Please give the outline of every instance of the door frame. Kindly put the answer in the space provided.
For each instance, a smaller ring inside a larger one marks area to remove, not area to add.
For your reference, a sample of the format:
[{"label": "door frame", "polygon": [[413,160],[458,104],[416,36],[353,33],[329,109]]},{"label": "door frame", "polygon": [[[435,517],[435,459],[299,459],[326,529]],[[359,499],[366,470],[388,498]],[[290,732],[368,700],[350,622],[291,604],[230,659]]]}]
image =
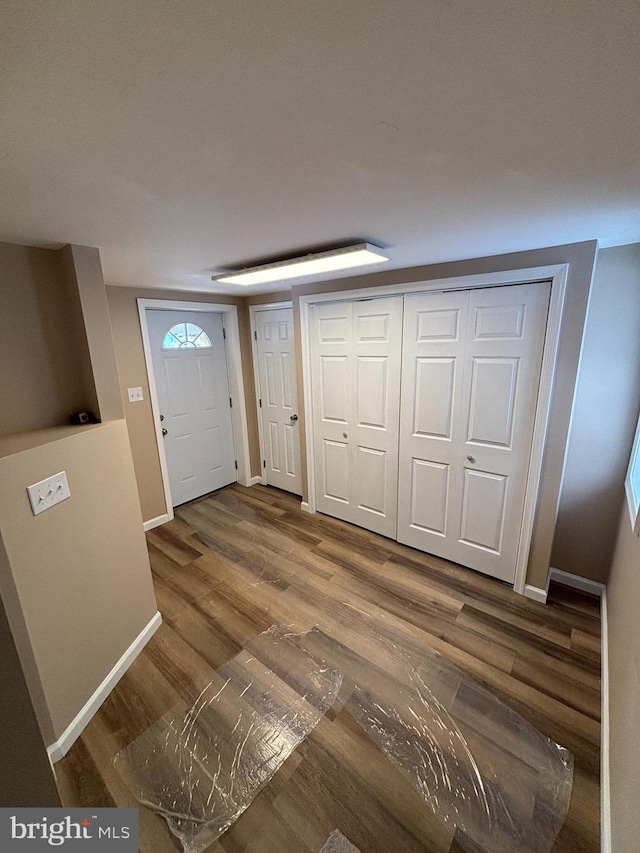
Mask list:
[{"label": "door frame", "polygon": [[149,530],[174,518],[173,505],[160,417],[160,411],[152,359],[152,351],[147,319],[147,310],[185,311],[222,314],[226,340],[227,367],[230,391],[233,402],[231,412],[235,454],[238,465],[238,483],[247,486],[251,484],[248,431],[242,367],[240,337],[237,306],[233,304],[138,298],[137,302],[143,346],[146,373],[147,377],[163,486],[165,496],[166,514],[145,522],[145,530]]},{"label": "door frame", "polygon": [[424,292],[482,288],[541,282],[551,282],[551,290],[529,466],[513,589],[519,593],[525,595],[526,575],[535,515],[542,475],[542,467],[550,414],[553,388],[560,347],[562,318],[564,310],[569,264],[557,264],[538,267],[392,285],[312,294],[300,296],[299,301],[303,391],[304,395],[306,468],[307,472],[307,502],[303,501],[302,507],[311,513],[316,513],[316,476],[314,459],[313,396],[311,361],[310,316],[311,307],[317,303],[367,299]]},{"label": "door frame", "polygon": [[[291,300],[251,305],[249,307],[253,370],[254,376],[255,402],[257,415],[260,458],[261,464],[266,457],[264,453],[264,441],[262,420],[259,402],[262,396],[260,384],[260,377],[258,359],[256,313],[261,311],[276,310],[284,308],[293,308],[293,304]],[[267,484],[263,466],[261,465],[259,478],[253,478],[253,483]]]}]

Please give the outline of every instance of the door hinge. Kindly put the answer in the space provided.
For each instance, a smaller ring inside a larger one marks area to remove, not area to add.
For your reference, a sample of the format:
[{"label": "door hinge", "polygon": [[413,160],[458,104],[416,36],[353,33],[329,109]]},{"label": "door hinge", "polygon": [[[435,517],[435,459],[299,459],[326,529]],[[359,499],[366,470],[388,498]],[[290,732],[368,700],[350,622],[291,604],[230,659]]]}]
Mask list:
[{"label": "door hinge", "polygon": [[238,463],[236,459],[235,462],[235,469],[238,470]]},{"label": "door hinge", "polygon": [[266,460],[263,460],[263,468],[266,468]]},{"label": "door hinge", "polygon": [[226,339],[226,330],[223,326],[223,339]]},{"label": "door hinge", "polygon": [[231,397],[229,398],[230,408],[232,408],[232,399]]},{"label": "door hinge", "polygon": [[257,330],[254,330],[254,340],[258,341],[257,334]]},{"label": "door hinge", "polygon": [[262,405],[262,400],[263,399],[259,398],[259,406],[261,409]]}]

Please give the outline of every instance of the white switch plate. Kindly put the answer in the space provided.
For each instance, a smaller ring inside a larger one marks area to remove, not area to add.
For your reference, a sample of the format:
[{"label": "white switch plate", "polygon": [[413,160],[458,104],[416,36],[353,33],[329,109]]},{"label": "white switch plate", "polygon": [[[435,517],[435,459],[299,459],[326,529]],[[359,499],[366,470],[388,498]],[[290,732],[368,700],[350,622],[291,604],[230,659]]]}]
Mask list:
[{"label": "white switch plate", "polygon": [[70,492],[66,476],[66,472],[63,471],[28,487],[27,490],[33,514],[36,515],[70,497]]},{"label": "white switch plate", "polygon": [[142,387],[134,387],[132,388],[128,388],[128,398],[129,402],[136,402],[144,400]]}]

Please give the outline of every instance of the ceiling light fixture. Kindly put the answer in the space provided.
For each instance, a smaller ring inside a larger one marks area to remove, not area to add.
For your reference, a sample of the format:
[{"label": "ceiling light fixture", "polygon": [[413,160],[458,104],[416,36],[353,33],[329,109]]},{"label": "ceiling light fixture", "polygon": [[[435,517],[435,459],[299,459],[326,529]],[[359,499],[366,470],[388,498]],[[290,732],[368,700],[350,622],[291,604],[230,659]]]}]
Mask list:
[{"label": "ceiling light fixture", "polygon": [[247,285],[259,284],[327,273],[386,262],[390,259],[377,247],[368,243],[362,243],[343,248],[317,253],[313,253],[279,262],[246,268],[239,271],[212,276],[212,280],[219,282]]}]

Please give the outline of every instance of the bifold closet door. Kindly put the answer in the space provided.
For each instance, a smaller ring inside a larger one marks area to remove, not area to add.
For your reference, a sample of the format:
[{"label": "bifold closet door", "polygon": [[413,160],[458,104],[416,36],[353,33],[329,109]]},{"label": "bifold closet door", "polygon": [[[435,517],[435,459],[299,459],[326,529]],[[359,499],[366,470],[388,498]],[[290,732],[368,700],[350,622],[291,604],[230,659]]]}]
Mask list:
[{"label": "bifold closet door", "polygon": [[324,303],[312,307],[310,321],[313,399],[313,415],[317,510],[392,538],[396,538],[397,506],[401,343],[402,333],[402,297],[350,302]]},{"label": "bifold closet door", "polygon": [[514,580],[541,367],[550,290],[549,283],[542,283],[433,294],[419,294],[405,297],[399,484],[398,541],[510,582]]}]

